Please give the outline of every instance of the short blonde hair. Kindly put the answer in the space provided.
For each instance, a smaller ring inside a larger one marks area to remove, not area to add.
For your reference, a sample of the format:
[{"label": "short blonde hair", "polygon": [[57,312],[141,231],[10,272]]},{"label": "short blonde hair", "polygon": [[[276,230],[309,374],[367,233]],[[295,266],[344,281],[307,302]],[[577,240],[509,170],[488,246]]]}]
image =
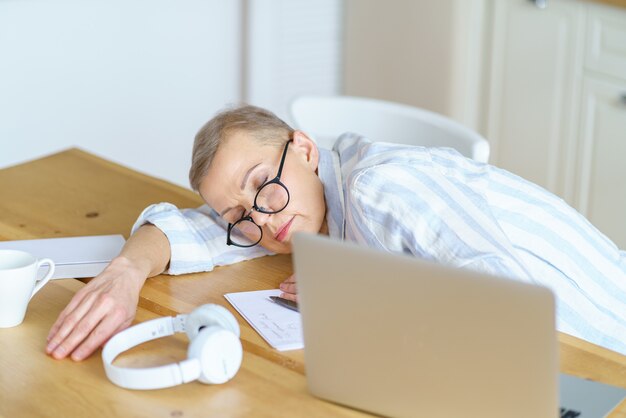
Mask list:
[{"label": "short blonde hair", "polygon": [[244,105],[223,110],[216,115],[203,126],[196,135],[192,153],[192,161],[189,173],[190,184],[193,190],[198,191],[200,183],[206,174],[220,144],[226,141],[230,135],[236,132],[245,131],[260,142],[267,145],[283,145],[292,135],[294,130],[287,124],[270,111],[255,106]]}]

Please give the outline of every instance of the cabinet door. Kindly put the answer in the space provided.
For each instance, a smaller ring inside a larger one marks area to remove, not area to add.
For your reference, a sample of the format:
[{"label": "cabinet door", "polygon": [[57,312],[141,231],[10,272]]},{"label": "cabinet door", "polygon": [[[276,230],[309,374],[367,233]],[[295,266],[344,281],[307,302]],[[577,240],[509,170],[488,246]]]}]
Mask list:
[{"label": "cabinet door", "polygon": [[515,173],[542,186],[571,201],[573,182],[568,182],[574,164],[567,163],[575,158],[575,119],[579,101],[584,38],[584,11],[581,2],[570,0],[551,0],[546,9],[540,9],[528,0],[494,1],[491,75],[489,85],[490,92],[487,125],[487,135],[492,147],[492,163]]},{"label": "cabinet door", "polygon": [[626,8],[621,8],[594,4],[588,6],[586,57],[585,64],[588,69],[611,76],[617,77],[622,79],[626,78]]},{"label": "cabinet door", "polygon": [[584,84],[583,97],[583,108],[581,116],[579,169],[577,173],[579,188],[577,194],[577,205],[581,212],[589,218],[591,222],[609,237],[622,249],[626,249],[626,82],[618,83],[587,79]]}]

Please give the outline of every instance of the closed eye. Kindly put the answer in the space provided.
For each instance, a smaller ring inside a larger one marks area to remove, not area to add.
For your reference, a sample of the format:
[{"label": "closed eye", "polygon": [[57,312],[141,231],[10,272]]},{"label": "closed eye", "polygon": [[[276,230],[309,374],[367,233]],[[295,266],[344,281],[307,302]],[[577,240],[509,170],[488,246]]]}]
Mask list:
[{"label": "closed eye", "polygon": [[245,209],[240,207],[238,208],[234,208],[228,211],[223,217],[226,222],[233,224],[243,218],[246,214]]},{"label": "closed eye", "polygon": [[260,180],[257,184],[256,190],[258,191],[265,185],[268,180],[268,176],[265,176],[261,182]]}]

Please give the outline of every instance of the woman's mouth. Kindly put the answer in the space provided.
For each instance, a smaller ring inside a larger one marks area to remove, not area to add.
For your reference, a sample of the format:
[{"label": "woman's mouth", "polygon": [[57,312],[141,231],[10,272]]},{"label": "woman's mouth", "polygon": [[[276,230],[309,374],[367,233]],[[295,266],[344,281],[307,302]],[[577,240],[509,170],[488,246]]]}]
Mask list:
[{"label": "woman's mouth", "polygon": [[278,241],[283,242],[287,236],[290,229],[292,223],[295,217],[296,216],[294,216],[286,223],[280,227],[274,238]]}]

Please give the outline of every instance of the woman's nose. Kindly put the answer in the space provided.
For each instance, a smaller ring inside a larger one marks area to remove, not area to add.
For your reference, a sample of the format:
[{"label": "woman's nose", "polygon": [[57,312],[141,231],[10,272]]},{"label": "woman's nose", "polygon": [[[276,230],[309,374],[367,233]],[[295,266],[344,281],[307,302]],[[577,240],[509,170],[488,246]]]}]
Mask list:
[{"label": "woman's nose", "polygon": [[262,226],[268,221],[268,219],[271,215],[254,210],[249,214],[257,225]]}]

